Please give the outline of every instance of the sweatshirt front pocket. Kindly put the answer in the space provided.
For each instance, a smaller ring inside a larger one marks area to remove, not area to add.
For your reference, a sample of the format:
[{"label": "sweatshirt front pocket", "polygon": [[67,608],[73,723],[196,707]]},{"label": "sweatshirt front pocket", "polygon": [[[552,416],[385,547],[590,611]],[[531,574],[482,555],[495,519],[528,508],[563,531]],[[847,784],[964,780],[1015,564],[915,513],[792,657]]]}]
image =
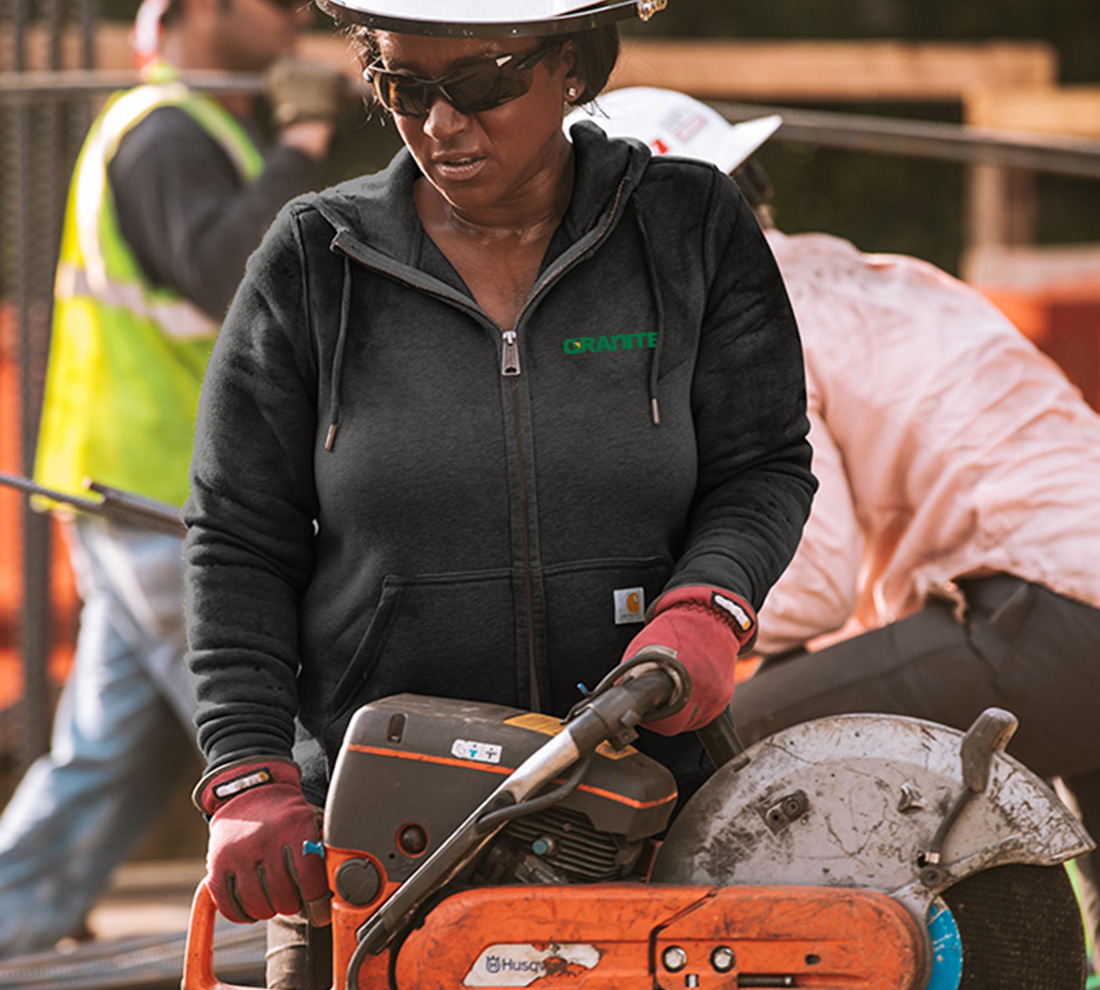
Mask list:
[{"label": "sweatshirt front pocket", "polygon": [[626,647],[643,626],[645,609],[660,594],[671,572],[672,561],[664,556],[582,560],[545,568],[544,575],[548,620],[547,644],[554,710],[566,709],[579,698],[578,680],[591,690],[603,675],[619,662]]},{"label": "sweatshirt front pocket", "polygon": [[360,643],[332,693],[332,723],[366,701],[404,692],[471,699],[514,705],[517,699],[513,584],[511,571],[505,569],[408,577],[389,575],[384,579],[378,604]]}]

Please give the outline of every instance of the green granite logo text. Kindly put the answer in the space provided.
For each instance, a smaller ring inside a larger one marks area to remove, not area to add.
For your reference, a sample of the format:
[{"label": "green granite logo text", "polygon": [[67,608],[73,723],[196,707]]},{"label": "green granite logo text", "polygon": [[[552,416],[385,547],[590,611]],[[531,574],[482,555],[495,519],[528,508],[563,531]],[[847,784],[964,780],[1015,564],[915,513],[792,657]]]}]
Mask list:
[{"label": "green granite logo text", "polygon": [[656,347],[658,334],[654,332],[640,332],[636,333],[603,335],[596,337],[583,337],[564,339],[563,344],[564,353],[574,355],[588,353],[629,351]]}]

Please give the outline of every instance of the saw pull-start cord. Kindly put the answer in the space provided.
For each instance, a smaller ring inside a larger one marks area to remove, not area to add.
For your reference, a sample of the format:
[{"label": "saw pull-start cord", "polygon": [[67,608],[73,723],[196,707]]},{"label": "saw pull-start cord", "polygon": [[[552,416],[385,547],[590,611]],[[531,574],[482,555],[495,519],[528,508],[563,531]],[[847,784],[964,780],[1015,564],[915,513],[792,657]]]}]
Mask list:
[{"label": "saw pull-start cord", "polygon": [[367,956],[380,954],[409,923],[426,901],[457,875],[509,820],[552,803],[534,796],[559,775],[579,761],[583,764],[563,786],[545,796],[560,801],[580,782],[587,759],[604,741],[621,748],[637,736],[636,725],[686,702],[688,680],[682,666],[663,650],[646,651],[612,671],[588,697],[570,712],[564,729],[527,758],[447,839],[357,931],[357,945],[347,968],[347,986],[359,990],[359,971]]}]

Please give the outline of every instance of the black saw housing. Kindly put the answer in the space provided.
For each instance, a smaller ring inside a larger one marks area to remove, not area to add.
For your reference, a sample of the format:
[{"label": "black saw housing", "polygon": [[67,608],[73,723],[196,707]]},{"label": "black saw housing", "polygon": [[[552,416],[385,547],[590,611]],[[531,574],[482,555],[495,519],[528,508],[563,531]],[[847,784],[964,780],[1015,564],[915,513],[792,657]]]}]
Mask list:
[{"label": "black saw housing", "polygon": [[[510,773],[563,726],[557,718],[501,706],[406,694],[374,701],[357,711],[349,726],[335,768],[326,809],[325,835],[328,846],[368,853],[382,864],[390,880],[404,881]],[[648,838],[663,830],[676,802],[676,786],[667,768],[630,747],[617,751],[605,744],[597,750],[576,790],[550,808],[510,821],[482,854],[475,867],[474,882],[521,882],[574,883],[622,879],[630,874]]]}]

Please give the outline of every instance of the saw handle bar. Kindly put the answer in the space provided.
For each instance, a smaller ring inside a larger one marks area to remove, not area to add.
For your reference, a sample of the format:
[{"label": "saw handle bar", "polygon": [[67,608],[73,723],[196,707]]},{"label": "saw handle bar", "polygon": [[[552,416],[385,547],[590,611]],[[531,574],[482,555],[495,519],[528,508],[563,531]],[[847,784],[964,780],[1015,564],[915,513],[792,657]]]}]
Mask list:
[{"label": "saw handle bar", "polygon": [[512,820],[530,815],[561,802],[579,786],[591,763],[593,754],[590,753],[579,760],[574,767],[568,779],[558,787],[537,797],[529,799],[520,803],[502,807],[494,811],[488,811],[479,818],[478,825],[479,832],[495,832],[497,828]]},{"label": "saw handle bar", "polygon": [[[602,713],[600,718],[608,733],[590,748],[586,745],[578,747],[582,754],[568,779],[554,790],[517,804],[486,812],[478,821],[481,831],[493,830],[513,819],[533,814],[562,801],[577,788],[586,773],[596,747],[606,740],[620,749],[638,736],[635,727],[640,720],[649,721],[675,714],[685,704],[690,691],[690,677],[668,647],[652,646],[617,667],[602,679],[594,690],[574,706],[563,721],[570,722],[588,709]],[[604,696],[621,684],[608,702]],[[627,708],[620,710],[625,700]]]},{"label": "saw handle bar", "polygon": [[188,929],[182,977],[180,984],[181,990],[256,990],[256,987],[224,983],[218,980],[214,973],[213,966],[215,927],[218,915],[208,883],[205,877],[196,890],[192,904]]},{"label": "saw handle bar", "polygon": [[[686,669],[676,658],[676,652],[668,647],[654,644],[646,647],[610,671],[593,690],[573,706],[564,721],[570,721],[619,683],[636,680],[648,672],[659,672],[672,682],[671,689],[664,679],[651,680],[648,687],[638,686],[632,696],[635,707],[641,711],[640,721],[657,721],[678,713],[687,702],[691,691],[691,679]],[[636,737],[633,732],[627,742]]]},{"label": "saw handle bar", "polygon": [[[568,714],[564,730],[551,738],[522,763],[468,817],[363,924],[356,933],[358,944],[348,964],[347,983],[350,990],[359,990],[359,971],[366,956],[380,954],[412,921],[426,901],[454,878],[508,821],[551,804],[535,795],[573,764],[586,763],[598,746],[607,741],[620,748],[637,736],[636,725],[670,708],[674,711],[685,703],[690,682],[684,669],[665,647],[652,647],[611,671],[589,695]],[[581,780],[583,768],[548,796],[561,801]]]}]

